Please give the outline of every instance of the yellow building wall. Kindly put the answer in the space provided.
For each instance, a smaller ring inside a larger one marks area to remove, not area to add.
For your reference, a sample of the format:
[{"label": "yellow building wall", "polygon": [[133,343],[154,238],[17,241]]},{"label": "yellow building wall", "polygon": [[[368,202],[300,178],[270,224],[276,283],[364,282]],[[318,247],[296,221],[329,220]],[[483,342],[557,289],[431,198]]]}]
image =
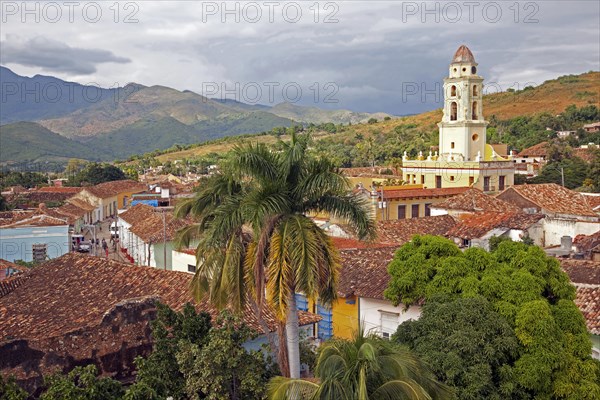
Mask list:
[{"label": "yellow building wall", "polygon": [[[388,200],[386,208],[382,209],[378,208],[378,204],[374,201],[373,207],[376,212],[376,221],[394,220],[398,220],[398,205],[406,205],[405,219],[409,219],[413,217],[425,217],[425,209],[426,204],[434,205],[435,204],[446,200],[448,198],[431,198],[421,199],[417,198],[417,199]],[[412,216],[412,205],[418,205],[419,209],[418,216]]]},{"label": "yellow building wall", "polygon": [[120,209],[125,208],[124,205],[124,198],[127,197],[127,206],[128,208],[130,201],[131,203],[132,196],[133,194],[140,193],[139,189],[138,191],[132,191],[119,193],[117,196],[117,209]]},{"label": "yellow building wall", "polygon": [[338,298],[332,305],[333,336],[340,338],[351,339],[358,328],[358,301],[356,296],[345,298]]}]

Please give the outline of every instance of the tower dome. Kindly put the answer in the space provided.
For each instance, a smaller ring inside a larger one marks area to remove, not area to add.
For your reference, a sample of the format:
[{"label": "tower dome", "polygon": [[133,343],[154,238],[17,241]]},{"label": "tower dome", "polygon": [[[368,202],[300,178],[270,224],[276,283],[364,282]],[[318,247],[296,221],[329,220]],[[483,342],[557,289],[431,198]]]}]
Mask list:
[{"label": "tower dome", "polygon": [[466,45],[461,45],[456,52],[453,58],[452,63],[470,63],[475,64],[475,59],[472,52],[470,50]]}]

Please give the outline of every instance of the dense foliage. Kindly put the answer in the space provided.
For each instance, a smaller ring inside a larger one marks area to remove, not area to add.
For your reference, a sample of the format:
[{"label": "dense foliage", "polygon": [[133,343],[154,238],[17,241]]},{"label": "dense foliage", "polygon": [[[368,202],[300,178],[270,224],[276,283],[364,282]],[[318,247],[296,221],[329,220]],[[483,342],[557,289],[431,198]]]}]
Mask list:
[{"label": "dense foliage", "polygon": [[20,185],[26,188],[33,188],[39,185],[44,185],[48,183],[48,179],[47,175],[42,173],[36,172],[28,172],[6,171],[0,171],[0,190],[12,186],[16,186]]},{"label": "dense foliage", "polygon": [[181,342],[177,357],[178,363],[185,379],[185,390],[189,399],[228,400],[257,400],[265,398],[265,384],[276,373],[270,361],[265,359],[265,355],[259,351],[245,351],[243,344],[256,338],[256,333],[243,324],[240,319],[225,311],[216,322],[216,326],[211,328],[204,347],[192,342]]},{"label": "dense foliage", "polygon": [[192,305],[186,304],[181,312],[176,312],[166,306],[159,303],[157,307],[157,318],[151,322],[153,342],[153,352],[146,358],[138,357],[135,362],[138,371],[136,381],[131,390],[135,393],[151,393],[150,398],[165,398],[170,395],[175,400],[186,398],[185,393],[185,379],[177,363],[176,356],[181,342],[202,347],[208,340],[207,335],[211,327],[210,316],[206,313],[197,313]]},{"label": "dense foliage", "polygon": [[93,365],[88,365],[84,367],[77,367],[65,375],[59,373],[51,376],[46,379],[47,390],[43,393],[39,400],[120,400],[125,392],[122,386],[119,382],[109,378],[99,378],[97,375],[97,368]]},{"label": "dense foliage", "polygon": [[14,378],[10,377],[8,379],[4,379],[0,373],[0,400],[26,400],[28,395],[25,391],[18,386],[15,381]]},{"label": "dense foliage", "polygon": [[423,308],[420,319],[408,321],[400,325],[392,340],[408,345],[419,356],[430,365],[439,380],[456,389],[456,399],[467,400],[501,400],[507,398],[527,398],[525,393],[518,393],[513,382],[514,364],[519,353],[519,343],[514,331],[506,319],[497,313],[489,302],[481,296],[451,300],[444,296],[430,299]]},{"label": "dense foliage", "polygon": [[490,253],[478,248],[472,248],[463,252],[452,242],[444,238],[429,236],[415,236],[412,241],[399,249],[389,267],[391,280],[385,296],[394,303],[409,306],[423,299],[428,301],[441,294],[448,296],[452,299],[482,297],[490,303],[494,311],[512,327],[519,344],[518,354],[511,372],[511,385],[502,385],[502,391],[518,397],[520,393],[524,393],[523,398],[588,399],[600,397],[600,366],[591,357],[591,344],[583,317],[574,303],[575,291],[566,274],[561,271],[558,261],[545,255],[542,249],[520,243],[504,241],[499,243],[496,250]]},{"label": "dense foliage", "polygon": [[323,344],[320,349],[315,371],[317,382],[279,377],[273,379],[269,385],[269,396],[270,400],[305,399],[331,400],[404,399],[433,399],[442,400],[451,398],[452,392],[445,385],[438,383],[427,365],[407,349],[394,343],[373,335],[366,336],[360,329],[352,340],[340,339],[332,339]]},{"label": "dense foliage", "polygon": [[68,177],[67,185],[72,186],[82,186],[83,184],[94,185],[110,181],[121,180],[128,178],[120,168],[109,164],[89,163],[76,173]]}]

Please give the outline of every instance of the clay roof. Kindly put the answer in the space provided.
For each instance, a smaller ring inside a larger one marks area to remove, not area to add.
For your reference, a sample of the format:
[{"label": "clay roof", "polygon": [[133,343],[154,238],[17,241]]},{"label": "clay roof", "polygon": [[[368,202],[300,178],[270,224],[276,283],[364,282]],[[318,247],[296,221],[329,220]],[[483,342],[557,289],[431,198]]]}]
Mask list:
[{"label": "clay roof", "polygon": [[466,239],[470,239],[479,238],[494,229],[513,229],[526,230],[545,216],[541,214],[509,213],[487,212],[480,212],[478,213],[464,215],[460,217],[460,222],[450,229],[447,233],[448,236]]},{"label": "clay roof", "polygon": [[161,212],[154,212],[151,214],[145,214],[143,218],[132,221],[129,231],[131,232],[147,243],[161,243],[164,241],[172,241],[180,229],[191,224],[193,222],[189,219],[175,219],[172,213],[166,212],[164,216],[165,219],[163,224],[163,216]]},{"label": "clay roof", "polygon": [[457,50],[455,53],[453,58],[452,63],[475,63],[475,59],[473,54],[469,48],[465,45],[461,45]]},{"label": "clay roof", "polygon": [[593,209],[597,211],[600,211],[600,195],[594,196],[595,195],[584,194],[586,200],[589,206]]},{"label": "clay roof", "polygon": [[578,235],[574,238],[573,243],[577,248],[578,252],[589,252],[595,249],[600,247],[600,231],[599,231],[591,235]]},{"label": "clay roof", "polygon": [[[69,332],[82,328],[97,326],[105,313],[123,301],[147,297],[156,297],[173,309],[180,310],[188,302],[195,304],[198,310],[209,312],[214,318],[218,311],[205,302],[195,302],[189,290],[189,285],[194,275],[183,272],[161,270],[150,267],[142,267],[98,257],[93,257],[76,253],[70,253],[46,263],[26,273],[27,279],[17,287],[0,298],[0,342],[16,338],[37,338],[61,336]],[[254,312],[249,305],[243,313],[244,321],[251,327],[262,333],[261,328]],[[316,322],[321,318],[311,313],[299,312],[300,321],[302,325]],[[267,324],[273,332],[276,328],[276,320],[269,310],[265,309],[263,316]]]},{"label": "clay roof", "polygon": [[153,207],[145,204],[139,203],[128,209],[126,211],[119,214],[119,218],[132,225],[138,221],[148,218],[156,213],[155,212]]},{"label": "clay roof", "polygon": [[590,163],[594,161],[598,156],[597,157],[598,152],[597,148],[574,148],[573,151],[574,156],[575,156],[580,158],[586,162]]},{"label": "clay roof", "polygon": [[338,294],[342,297],[355,296],[379,299],[384,299],[383,291],[387,288],[390,278],[386,268],[392,259],[397,247],[389,247],[385,248],[345,250],[339,252],[342,260],[342,267],[338,284]]},{"label": "clay roof", "polygon": [[55,226],[68,225],[67,217],[58,218],[60,216],[50,211],[50,215],[45,214],[46,210],[37,209],[32,211],[9,211],[0,213],[0,227],[5,228],[23,227],[32,226]]},{"label": "clay roof", "polygon": [[380,241],[374,242],[369,242],[363,241],[356,239],[352,238],[330,237],[334,245],[338,250],[357,249],[376,248],[387,247],[392,246],[392,244],[386,243],[381,243]]},{"label": "clay roof", "polygon": [[85,200],[78,198],[69,198],[67,202],[74,205],[79,208],[86,211],[93,211],[96,207],[92,204]]},{"label": "clay roof", "polygon": [[516,212],[520,211],[519,208],[507,202],[488,195],[475,188],[469,188],[468,190],[458,195],[449,198],[439,203],[434,204],[430,207],[435,208],[449,210],[457,210],[471,212],[485,211],[492,212]]},{"label": "clay roof", "polygon": [[37,188],[37,192],[58,193],[66,193],[75,194],[79,192],[84,189],[81,187],[77,187],[55,186],[49,186],[47,187],[42,187],[38,189]]},{"label": "clay roof", "polygon": [[586,325],[589,332],[596,335],[600,335],[600,286],[592,287],[584,287],[578,286],[575,303],[581,311],[586,321]]},{"label": "clay roof", "polygon": [[24,272],[28,269],[25,267],[23,267],[16,264],[0,258],[0,281],[4,281],[14,275],[20,273]]},{"label": "clay roof", "polygon": [[562,269],[566,272],[572,282],[576,284],[583,284],[600,285],[600,262],[588,260],[566,259],[560,260]]},{"label": "clay roof", "polygon": [[526,199],[543,209],[553,213],[586,216],[598,217],[598,215],[589,205],[585,198],[582,194],[568,189],[553,183],[545,183],[547,184],[515,185],[507,189],[498,195],[499,196],[508,191],[514,191]]},{"label": "clay roof", "polygon": [[83,188],[98,198],[107,198],[112,197],[124,192],[141,192],[147,189],[146,185],[133,180],[120,180],[114,181],[106,182],[93,186]]},{"label": "clay roof", "polygon": [[436,216],[377,222],[378,238],[378,242],[383,243],[392,243],[398,245],[403,244],[411,240],[414,235],[445,235],[453,226],[457,224],[457,220],[453,217],[449,215],[444,215],[440,216]]},{"label": "clay roof", "polygon": [[460,194],[468,190],[468,187],[437,188],[419,189],[398,189],[386,190],[384,186],[384,199],[397,199],[420,198],[433,198],[448,197]]},{"label": "clay roof", "polygon": [[517,154],[517,157],[545,157],[547,154],[547,149],[550,143],[546,142],[542,142],[530,147],[523,150]]}]

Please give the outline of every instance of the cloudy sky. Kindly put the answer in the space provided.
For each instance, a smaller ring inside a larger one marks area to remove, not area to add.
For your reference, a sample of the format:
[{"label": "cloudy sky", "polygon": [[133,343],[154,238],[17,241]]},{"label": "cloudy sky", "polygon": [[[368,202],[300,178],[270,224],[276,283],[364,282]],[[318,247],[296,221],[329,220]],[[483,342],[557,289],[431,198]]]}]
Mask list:
[{"label": "cloudy sky", "polygon": [[455,2],[359,1],[298,1],[214,2],[168,1],[26,2],[1,0],[0,63],[21,75],[45,74],[80,83],[94,83],[107,87],[135,82],[147,85],[162,85],[216,97],[236,98],[241,101],[274,104],[284,100],[326,108],[339,108],[371,112],[382,111],[397,115],[414,113],[435,108],[440,99],[435,93],[447,71],[453,53],[463,42],[472,49],[490,91],[534,85],[562,75],[600,69],[600,1],[459,1]]}]

